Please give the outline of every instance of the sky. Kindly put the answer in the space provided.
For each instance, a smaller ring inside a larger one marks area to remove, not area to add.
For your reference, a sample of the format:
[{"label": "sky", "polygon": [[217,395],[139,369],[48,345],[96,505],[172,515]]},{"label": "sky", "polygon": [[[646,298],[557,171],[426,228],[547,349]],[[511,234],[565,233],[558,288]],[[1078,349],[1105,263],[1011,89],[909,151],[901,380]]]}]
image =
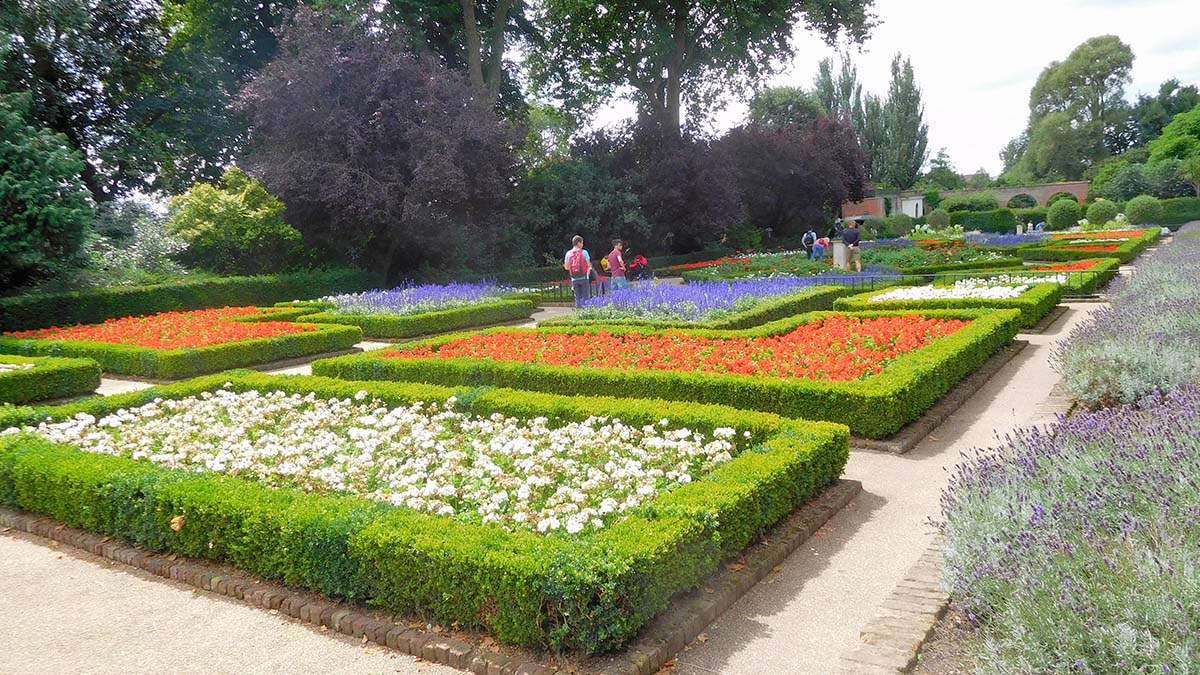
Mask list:
[{"label": "sky", "polygon": [[[995,176],[1003,166],[998,154],[1008,141],[1023,131],[1027,122],[1029,92],[1043,68],[1051,62],[1064,60],[1075,47],[1094,35],[1115,34],[1131,47],[1135,56],[1131,84],[1126,86],[1127,97],[1133,101],[1139,93],[1155,93],[1162,81],[1173,77],[1185,84],[1200,84],[1200,1],[1183,0],[876,0],[874,11],[880,22],[860,51],[851,52],[865,91],[886,95],[892,57],[897,51],[911,58],[917,81],[922,90],[931,156],[944,146],[957,171],[970,174],[982,167]],[[837,55],[837,51],[800,27],[794,42],[796,56],[768,84],[811,87],[820,59]],[[739,124],[745,119],[745,103],[739,96],[713,117],[712,126],[720,131]],[[632,115],[633,104],[618,101],[600,111],[595,121],[601,125]]]}]

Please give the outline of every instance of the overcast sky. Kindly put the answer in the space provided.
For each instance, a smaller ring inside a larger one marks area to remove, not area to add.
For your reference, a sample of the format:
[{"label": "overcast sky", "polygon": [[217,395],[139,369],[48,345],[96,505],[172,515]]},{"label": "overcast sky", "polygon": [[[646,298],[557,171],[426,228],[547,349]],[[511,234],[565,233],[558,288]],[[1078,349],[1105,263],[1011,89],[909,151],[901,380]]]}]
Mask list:
[{"label": "overcast sky", "polygon": [[[1041,70],[1052,61],[1065,59],[1073,48],[1090,37],[1114,33],[1134,50],[1133,82],[1126,87],[1129,98],[1156,91],[1161,81],[1174,77],[1186,84],[1200,82],[1200,4],[1199,0],[988,0],[876,0],[875,13],[881,22],[861,51],[852,53],[865,89],[881,95],[886,94],[892,56],[898,51],[911,58],[926,107],[930,155],[944,146],[958,171],[969,174],[982,166],[995,176],[1002,166],[998,153],[1011,138],[1023,131],[1028,115],[1028,94]],[[800,30],[796,40],[796,59],[771,84],[811,87],[820,59],[837,54],[812,35]],[[718,130],[738,124],[744,119],[745,105],[739,100],[713,118]],[[602,112],[598,122],[631,114],[632,105],[617,104]]]}]

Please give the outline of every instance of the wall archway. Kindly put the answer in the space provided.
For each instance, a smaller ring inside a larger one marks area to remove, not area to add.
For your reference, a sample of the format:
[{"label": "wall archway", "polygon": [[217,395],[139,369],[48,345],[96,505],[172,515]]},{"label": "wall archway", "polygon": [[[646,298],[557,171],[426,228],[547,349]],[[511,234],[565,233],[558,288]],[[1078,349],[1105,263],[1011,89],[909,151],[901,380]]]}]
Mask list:
[{"label": "wall archway", "polygon": [[1038,201],[1033,195],[1026,193],[1020,193],[1010,198],[1006,204],[1006,208],[1014,209],[1019,208],[1033,208],[1038,206]]}]

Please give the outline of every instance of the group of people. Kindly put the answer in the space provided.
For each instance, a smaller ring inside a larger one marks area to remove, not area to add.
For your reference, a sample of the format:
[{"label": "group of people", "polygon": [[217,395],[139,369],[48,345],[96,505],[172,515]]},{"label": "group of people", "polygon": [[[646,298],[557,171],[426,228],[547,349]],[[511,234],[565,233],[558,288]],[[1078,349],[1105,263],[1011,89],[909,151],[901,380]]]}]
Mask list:
[{"label": "group of people", "polygon": [[[572,248],[565,253],[563,266],[570,278],[576,308],[580,307],[583,301],[590,297],[592,281],[599,275],[592,264],[589,252],[584,247],[584,240],[582,236],[577,235],[572,238]],[[631,267],[626,264],[623,251],[624,245],[620,239],[613,239],[612,249],[602,262],[609,274],[609,287],[614,291],[628,288],[628,279]],[[644,268],[646,260],[638,255],[638,261]]]},{"label": "group of people", "polygon": [[[842,241],[847,246],[847,256],[845,268],[848,272],[852,263],[857,272],[862,272],[861,253],[861,234],[856,221],[850,221],[849,225],[841,234]],[[830,237],[819,237],[811,225],[808,230],[803,236],[801,242],[810,260],[819,261],[824,259],[826,251],[831,247]]]}]

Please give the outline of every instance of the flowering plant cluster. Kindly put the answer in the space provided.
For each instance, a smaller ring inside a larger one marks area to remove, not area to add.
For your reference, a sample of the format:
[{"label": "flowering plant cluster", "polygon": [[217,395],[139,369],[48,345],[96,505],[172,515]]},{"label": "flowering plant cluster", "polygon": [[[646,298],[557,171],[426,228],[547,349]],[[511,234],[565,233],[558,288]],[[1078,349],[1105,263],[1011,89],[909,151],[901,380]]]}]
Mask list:
[{"label": "flowering plant cluster", "polygon": [[968,278],[956,281],[956,285],[960,284],[977,286],[1030,284],[1037,283],[1052,283],[1062,285],[1068,284],[1070,280],[1069,275],[1062,273],[1056,274],[1052,273],[1042,274],[1002,273],[998,273],[992,276]]},{"label": "flowering plant cluster", "polygon": [[999,247],[1013,247],[1026,244],[1032,244],[1045,241],[1050,235],[1045,232],[1030,232],[1022,234],[1003,234],[971,233],[966,235],[966,240],[978,246]]},{"label": "flowering plant cluster", "polygon": [[1155,391],[1170,391],[1186,383],[1200,380],[1200,268],[1194,263],[1200,252],[1200,227],[1184,226],[1169,245],[1162,246],[1138,266],[1137,273],[1113,293],[1109,305],[1092,313],[1087,321],[1077,326],[1067,341],[1057,346],[1053,361],[1068,387],[1077,398],[1090,405],[1116,402],[1131,403]]},{"label": "flowering plant cluster", "polygon": [[1132,405],[1076,413],[1048,429],[1034,428],[1007,435],[999,448],[977,452],[955,470],[941,500],[945,579],[955,600],[979,625],[973,651],[980,673],[1190,673],[1200,658],[1200,605],[1197,601],[1196,560],[1200,558],[1200,541],[1194,527],[1200,507],[1200,387],[1189,383],[1169,395],[1154,395]]},{"label": "flowering plant cluster", "polygon": [[966,279],[956,281],[953,286],[933,286],[935,285],[896,288],[870,297],[870,302],[941,300],[983,299],[995,300],[1016,298],[1029,289],[1029,285],[1019,285],[1015,286],[994,284],[982,279]]},{"label": "flowering plant cluster", "polygon": [[748,256],[730,257],[673,268],[682,271],[702,269],[712,272],[714,276],[724,275],[738,277],[756,274],[767,275],[792,275],[803,276],[836,273],[841,272],[832,266],[832,257],[828,255],[821,261],[810,260],[804,251],[789,251],[778,253],[757,254]]},{"label": "flowering plant cluster", "polygon": [[1120,246],[1119,244],[1076,244],[1073,242],[1069,244],[1055,247],[1066,250],[1082,251],[1103,252],[1117,251]]},{"label": "flowering plant cluster", "polygon": [[98,324],[9,332],[3,334],[15,338],[41,340],[68,340],[117,344],[169,350],[210,346],[258,338],[264,338],[295,334],[313,330],[312,325],[280,321],[241,322],[230,319],[275,312],[280,310],[251,307],[226,307],[182,312],[167,312],[141,317],[127,317],[110,319]]},{"label": "flowering plant cluster", "polygon": [[929,344],[932,340],[955,333],[970,323],[965,320],[930,318],[914,314],[866,318],[837,314],[810,321],[785,334],[767,337],[704,337],[673,330],[651,333],[630,332],[617,334],[606,331],[567,333],[531,330],[482,333],[433,344],[386,352],[382,356],[401,359],[466,358],[537,363],[542,365],[708,372],[780,378],[851,380],[882,371],[885,365],[899,356]]},{"label": "flowering plant cluster", "polygon": [[1092,241],[1109,239],[1123,241],[1133,238],[1139,237],[1145,235],[1145,230],[1122,230],[1118,231],[1088,232],[1084,234],[1068,232],[1062,233],[1055,233],[1050,236],[1055,240],[1067,240]]},{"label": "flowering plant cluster", "polygon": [[823,282],[823,277],[780,276],[775,278],[728,281],[700,281],[683,285],[667,284],[643,284],[612,292],[608,295],[590,298],[576,313],[577,318],[591,320],[636,318],[648,320],[704,322],[710,321],[753,308],[764,299],[808,289]]},{"label": "flowering plant cluster", "polygon": [[1064,272],[1073,271],[1083,271],[1091,269],[1100,263],[1102,259],[1086,259],[1072,262],[1042,265],[1030,267],[1030,271],[1060,271]]},{"label": "flowering plant cluster", "polygon": [[482,418],[454,411],[454,398],[443,404],[418,402],[393,408],[360,392],[353,400],[274,392],[220,390],[182,399],[161,399],[99,417],[81,413],[70,419],[24,428],[52,441],[66,443],[89,452],[128,457],[172,468],[223,473],[279,487],[362,496],[415,510],[454,517],[465,522],[488,523],[546,533],[561,531],[571,534],[609,526],[627,512],[664,491],[696,479],[737,454],[739,442],[749,443],[750,433],[723,427],[709,435],[686,428],[675,428],[665,419],[652,426],[633,427],[615,419],[598,417],[554,427],[543,417],[524,422],[497,414]]},{"label": "flowering plant cluster", "polygon": [[863,264],[880,265],[903,269],[993,260],[1006,260],[1006,256],[1000,253],[983,249],[973,244],[964,242],[960,245],[928,248],[920,247],[901,248],[867,249],[862,252]]},{"label": "flowering plant cluster", "polygon": [[335,307],[332,311],[338,314],[361,315],[408,315],[476,305],[498,300],[519,290],[488,281],[474,283],[426,284],[405,284],[389,289],[379,289],[356,293],[327,296],[321,301],[333,303]]},{"label": "flowering plant cluster", "polygon": [[32,363],[8,363],[0,362],[0,374],[19,371],[28,370],[33,368],[38,364]]}]

